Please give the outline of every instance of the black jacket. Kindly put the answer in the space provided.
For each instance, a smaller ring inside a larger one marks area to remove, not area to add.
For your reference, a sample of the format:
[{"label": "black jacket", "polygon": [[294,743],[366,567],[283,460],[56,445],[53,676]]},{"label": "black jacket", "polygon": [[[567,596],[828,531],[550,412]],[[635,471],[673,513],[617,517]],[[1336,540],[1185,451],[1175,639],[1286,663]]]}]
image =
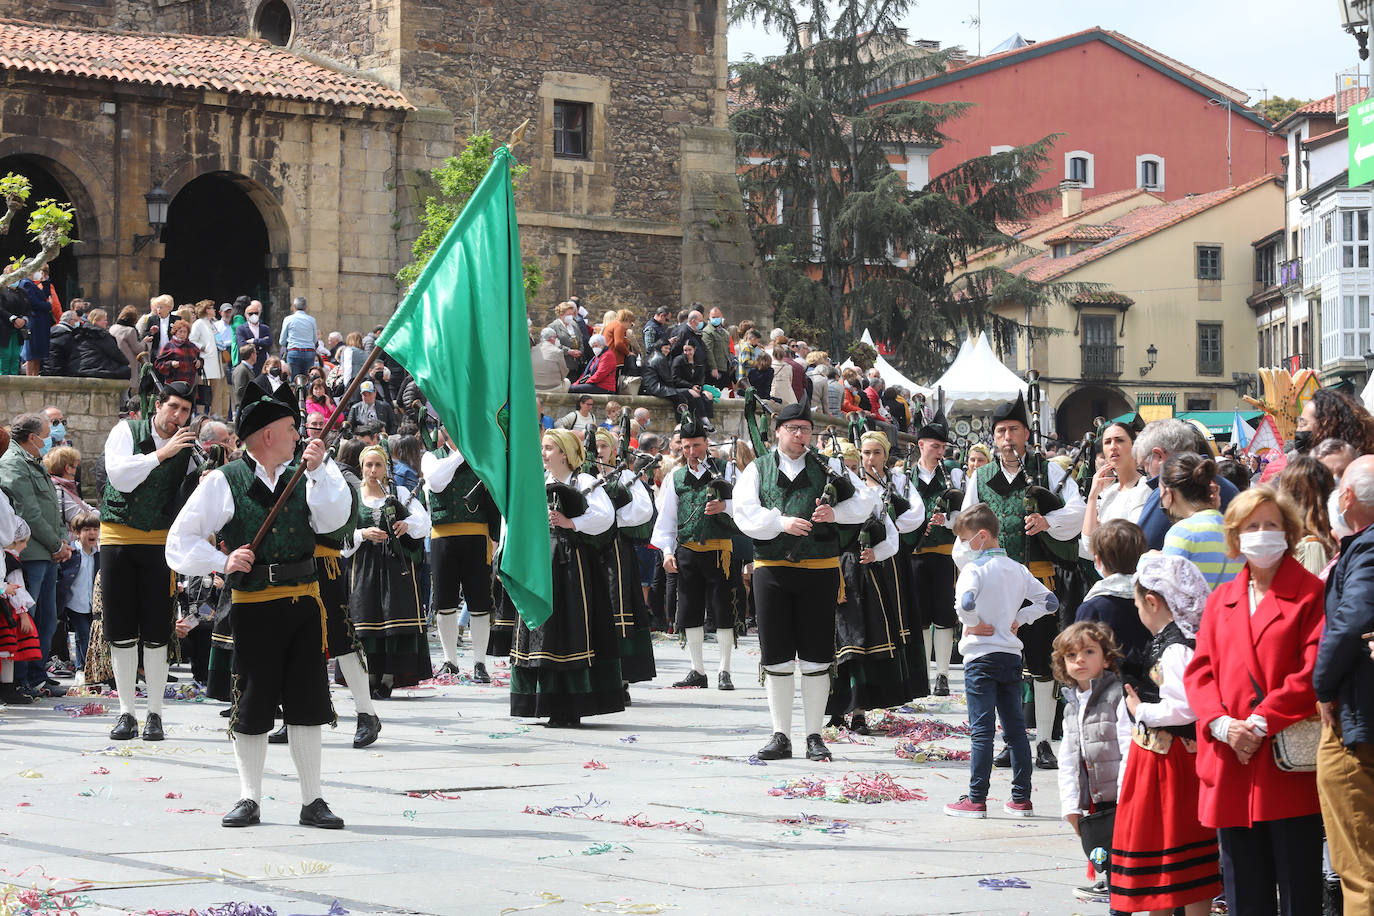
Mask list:
[{"label": "black jacket", "polygon": [[24,319],[26,323],[29,316],[29,305],[27,297],[19,289],[12,287],[0,289],[0,347],[8,346],[12,334],[18,333],[18,329],[13,326],[13,321],[17,319]]},{"label": "black jacket", "polygon": [[[379,397],[374,404],[378,421],[382,423],[388,435],[394,434],[396,429],[396,418],[392,407],[385,401]],[[355,427],[363,422],[363,412],[366,406],[360,399],[348,410],[347,421]]]},{"label": "black jacket", "polygon": [[645,368],[640,390],[641,395],[665,398],[673,398],[681,395],[685,392],[675,382],[672,375],[671,364],[667,357],[656,353]]},{"label": "black jacket", "polygon": [[689,388],[703,385],[705,381],[705,368],[704,364],[696,362],[689,363],[685,355],[679,355],[672,360],[671,369],[672,377],[675,384],[683,388]]},{"label": "black jacket", "polygon": [[71,376],[75,375],[70,366],[73,346],[75,342],[72,328],[64,323],[59,323],[52,326],[49,335],[49,355],[42,363],[41,374],[45,376]]},{"label": "black jacket", "polygon": [[1339,560],[1329,574],[1325,594],[1326,619],[1313,675],[1313,681],[1318,701],[1336,701],[1342,730],[1341,739],[1346,746],[1374,742],[1374,662],[1363,634],[1374,632],[1374,529],[1374,524],[1342,541]]},{"label": "black jacket", "polygon": [[71,335],[73,341],[68,362],[68,374],[74,376],[107,379],[128,379],[130,369],[127,358],[120,349],[116,340],[107,330],[92,325],[75,328]]}]

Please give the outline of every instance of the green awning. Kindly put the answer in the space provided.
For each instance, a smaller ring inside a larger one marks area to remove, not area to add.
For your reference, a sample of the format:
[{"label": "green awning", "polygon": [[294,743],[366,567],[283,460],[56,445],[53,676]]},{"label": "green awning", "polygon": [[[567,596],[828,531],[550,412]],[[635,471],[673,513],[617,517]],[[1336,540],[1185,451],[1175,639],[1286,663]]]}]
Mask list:
[{"label": "green awning", "polygon": [[[1235,411],[1194,411],[1180,413],[1176,415],[1178,419],[1187,420],[1197,420],[1212,434],[1229,436],[1232,431]],[[1264,411],[1249,410],[1240,412],[1241,418],[1253,428],[1258,419],[1264,416]]]}]

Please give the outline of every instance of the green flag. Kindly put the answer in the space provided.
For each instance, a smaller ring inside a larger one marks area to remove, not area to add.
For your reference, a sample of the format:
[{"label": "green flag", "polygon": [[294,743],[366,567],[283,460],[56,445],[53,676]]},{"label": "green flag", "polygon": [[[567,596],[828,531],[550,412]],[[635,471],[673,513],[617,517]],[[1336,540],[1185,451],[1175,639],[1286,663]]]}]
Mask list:
[{"label": "green flag", "polygon": [[520,245],[510,174],[512,155],[504,146],[494,153],[494,162],[376,343],[409,371],[493,499],[505,521],[500,548],[500,572],[504,587],[528,627],[541,625],[552,613],[551,557],[538,421],[528,340]]}]

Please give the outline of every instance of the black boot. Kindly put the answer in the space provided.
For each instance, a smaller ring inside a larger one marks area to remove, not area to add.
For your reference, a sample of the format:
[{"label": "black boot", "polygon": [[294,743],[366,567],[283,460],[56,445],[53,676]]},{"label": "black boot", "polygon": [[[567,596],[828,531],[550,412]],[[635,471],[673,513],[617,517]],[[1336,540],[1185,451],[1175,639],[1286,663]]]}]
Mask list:
[{"label": "black boot", "polygon": [[1057,759],[1051,748],[1049,741],[1041,741],[1037,744],[1034,764],[1036,768],[1048,770],[1057,770],[1058,766]]},{"label": "black boot", "polygon": [[284,744],[288,743],[288,727],[284,722],[277,730],[269,734],[268,739],[268,744]]},{"label": "black boot", "polygon": [[756,756],[762,760],[788,759],[792,757],[792,748],[790,739],[785,733],[775,732],[767,744],[757,752]]},{"label": "black boot", "polygon": [[472,679],[474,683],[481,684],[491,684],[491,679],[483,662],[475,662],[473,668],[473,674]]},{"label": "black boot", "polygon": [[997,768],[1009,768],[1011,765],[1011,754],[1009,746],[1003,745],[1002,750],[995,755],[993,762],[993,766]]},{"label": "black boot", "polygon": [[832,761],[832,756],[830,750],[825,744],[819,734],[811,734],[807,736],[807,748],[806,755],[807,759],[814,761]]},{"label": "black boot", "polygon": [[937,675],[933,694],[934,696],[945,697],[950,695],[950,691],[948,677],[942,673]]},{"label": "black boot", "polygon": [[357,723],[353,743],[353,748],[363,748],[370,745],[376,741],[381,729],[381,723],[379,717],[364,713],[357,713]]},{"label": "black boot", "polygon": [[854,732],[860,735],[867,736],[871,733],[867,725],[864,711],[858,711],[851,714],[849,728]]}]

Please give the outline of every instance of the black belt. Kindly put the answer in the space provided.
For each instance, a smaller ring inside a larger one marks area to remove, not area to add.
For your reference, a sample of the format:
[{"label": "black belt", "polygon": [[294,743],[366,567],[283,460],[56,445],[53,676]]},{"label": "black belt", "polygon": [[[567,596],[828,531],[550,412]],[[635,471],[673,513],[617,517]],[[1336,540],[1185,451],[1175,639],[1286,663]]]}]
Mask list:
[{"label": "black belt", "polygon": [[296,580],[314,577],[316,570],[313,556],[307,559],[295,562],[272,564],[255,564],[250,571],[244,574],[237,586],[240,590],[246,587],[283,584]]}]

